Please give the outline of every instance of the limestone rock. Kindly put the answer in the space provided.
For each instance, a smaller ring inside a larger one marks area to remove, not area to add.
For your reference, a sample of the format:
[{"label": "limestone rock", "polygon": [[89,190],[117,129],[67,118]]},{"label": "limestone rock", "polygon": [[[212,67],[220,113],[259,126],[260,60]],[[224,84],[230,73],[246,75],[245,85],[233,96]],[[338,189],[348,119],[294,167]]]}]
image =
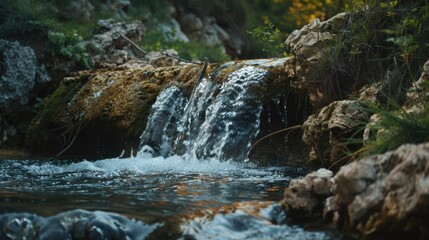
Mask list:
[{"label": "limestone rock", "polygon": [[418,81],[416,81],[408,91],[407,94],[407,101],[404,107],[405,111],[411,114],[417,114],[423,112],[425,109],[425,102],[426,100],[426,103],[429,98],[429,89],[428,85],[429,81],[429,61],[428,61],[424,64],[422,73]]},{"label": "limestone rock", "polygon": [[185,33],[182,32],[180,24],[174,19],[172,19],[168,22],[166,22],[159,25],[159,28],[161,32],[165,34],[167,40],[170,41],[175,41],[188,42],[190,41],[188,37]]},{"label": "limestone rock", "polygon": [[[341,215],[345,225],[351,228],[356,229],[365,235],[375,234],[392,235],[398,233],[408,237],[418,237],[425,240],[429,235],[426,221],[429,214],[429,142],[418,145],[404,145],[393,151],[363,159],[342,167],[333,179],[333,185],[332,189],[333,195],[325,204],[325,216]],[[398,237],[402,235],[393,235]]]},{"label": "limestone rock", "polygon": [[334,102],[320,110],[317,114],[311,115],[303,125],[304,132],[303,137],[303,141],[311,147],[309,159],[312,166],[327,167],[331,167],[344,155],[342,155],[347,146],[344,142],[344,140],[352,136],[357,131],[361,121],[367,121],[370,117],[369,113],[364,112],[360,107],[362,102],[357,100],[345,100]]},{"label": "limestone rock", "polygon": [[13,105],[23,105],[27,103],[29,99],[29,95],[35,85],[37,66],[36,56],[33,50],[29,47],[23,47],[17,42],[9,42],[4,40],[0,40],[0,57],[1,61],[0,78],[0,110],[4,111],[9,109]]},{"label": "limestone rock", "polygon": [[296,217],[301,218],[312,217],[316,215],[321,213],[324,204],[324,200],[331,195],[331,179],[333,175],[332,171],[325,169],[319,169],[318,171],[310,173],[302,179],[297,179],[290,182],[288,187],[285,189],[283,203],[290,214]]},{"label": "limestone rock", "polygon": [[314,56],[320,51],[321,47],[330,44],[335,37],[335,34],[345,27],[348,23],[350,14],[346,13],[339,13],[330,19],[326,21],[321,21],[318,19],[313,20],[311,23],[298,30],[293,31],[288,37],[285,42],[286,48],[297,56],[303,59],[309,59]]},{"label": "limestone rock", "polygon": [[92,40],[88,41],[87,43],[90,47],[93,63],[97,65],[108,63],[121,64],[130,59],[134,59],[140,57],[143,53],[132,45],[126,38],[127,38],[134,42],[137,42],[141,40],[143,36],[145,27],[140,21],[135,21],[128,23],[117,22],[112,19],[108,19],[104,20],[99,20],[98,23],[101,33],[95,35]]},{"label": "limestone rock", "polygon": [[[321,21],[316,19],[307,25],[298,30],[293,31],[288,37],[285,42],[285,46],[288,51],[295,55],[295,73],[296,79],[294,84],[301,88],[307,89],[310,95],[310,101],[313,106],[318,109],[336,100],[344,99],[343,93],[349,90],[345,81],[338,81],[338,75],[331,70],[324,70],[325,64],[323,61],[330,53],[336,41],[336,36],[352,22],[354,15],[350,13],[340,13],[326,21]],[[338,69],[343,69],[343,66],[336,66],[333,68]],[[343,71],[338,70],[339,74]],[[339,61],[340,65],[343,61]]]},{"label": "limestone rock", "polygon": [[185,14],[181,14],[178,19],[179,22],[183,31],[187,33],[191,33],[196,31],[200,31],[203,27],[203,23],[201,19],[196,15],[192,13],[189,13]]},{"label": "limestone rock", "polygon": [[155,67],[175,66],[180,64],[179,60],[177,59],[179,55],[177,51],[173,49],[168,49],[163,52],[157,51],[153,52],[149,52],[146,56],[147,59],[149,64]]}]

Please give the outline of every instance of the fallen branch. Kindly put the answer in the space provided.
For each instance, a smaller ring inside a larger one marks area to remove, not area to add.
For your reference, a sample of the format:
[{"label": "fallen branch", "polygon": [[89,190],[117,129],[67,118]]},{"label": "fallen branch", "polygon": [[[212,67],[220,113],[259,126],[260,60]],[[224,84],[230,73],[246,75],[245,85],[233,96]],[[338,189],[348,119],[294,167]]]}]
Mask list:
[{"label": "fallen branch", "polygon": [[131,44],[137,49],[144,54],[146,54],[146,52],[141,48],[133,41],[124,35],[119,32],[117,32],[120,36],[126,40]]},{"label": "fallen branch", "polygon": [[294,126],[279,130],[269,134],[259,139],[254,143],[252,145],[247,153],[247,156],[249,156],[252,150],[257,144],[266,139],[270,137],[279,133],[285,132],[290,130],[299,129],[297,128],[302,128],[302,125],[297,125],[295,126]]}]

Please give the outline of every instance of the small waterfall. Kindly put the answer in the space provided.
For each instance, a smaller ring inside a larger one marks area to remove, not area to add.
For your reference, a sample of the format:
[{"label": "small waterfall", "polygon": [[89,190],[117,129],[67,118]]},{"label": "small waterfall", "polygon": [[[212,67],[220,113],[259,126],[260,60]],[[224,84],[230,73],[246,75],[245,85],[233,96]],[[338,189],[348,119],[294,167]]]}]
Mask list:
[{"label": "small waterfall", "polygon": [[165,156],[177,154],[178,155],[188,154],[198,159],[207,158],[230,159],[241,161],[247,159],[247,152],[251,143],[259,132],[260,124],[260,116],[263,107],[261,102],[253,91],[264,82],[267,71],[253,66],[246,66],[231,73],[221,85],[215,83],[208,78],[204,78],[195,88],[188,102],[178,87],[172,86],[161,92],[151,110],[146,129],[141,138],[141,146],[148,145],[161,154]]},{"label": "small waterfall", "polygon": [[183,110],[186,104],[187,100],[181,91],[177,86],[171,86],[161,91],[152,107],[144,133],[141,136],[141,148],[145,145],[149,145],[156,151],[163,156],[167,156],[171,150],[173,144],[172,142],[175,138],[177,134],[177,128],[176,123],[183,117]]}]

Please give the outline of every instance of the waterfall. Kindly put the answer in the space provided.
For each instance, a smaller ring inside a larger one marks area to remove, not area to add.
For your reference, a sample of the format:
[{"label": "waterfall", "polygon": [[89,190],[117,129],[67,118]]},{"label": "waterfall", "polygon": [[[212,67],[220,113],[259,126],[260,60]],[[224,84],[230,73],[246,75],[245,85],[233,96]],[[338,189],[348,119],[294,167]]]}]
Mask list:
[{"label": "waterfall", "polygon": [[178,86],[171,86],[163,90],[152,107],[146,128],[141,137],[141,146],[148,145],[158,153],[164,156],[189,154],[193,157],[200,159],[206,158],[231,159],[238,161],[243,161],[247,159],[247,152],[252,142],[259,132],[260,124],[260,117],[263,106],[261,101],[255,93],[256,89],[261,86],[266,78],[267,70],[251,66],[246,66],[229,74],[222,84],[213,83],[211,77],[203,78],[194,89],[188,100]]}]

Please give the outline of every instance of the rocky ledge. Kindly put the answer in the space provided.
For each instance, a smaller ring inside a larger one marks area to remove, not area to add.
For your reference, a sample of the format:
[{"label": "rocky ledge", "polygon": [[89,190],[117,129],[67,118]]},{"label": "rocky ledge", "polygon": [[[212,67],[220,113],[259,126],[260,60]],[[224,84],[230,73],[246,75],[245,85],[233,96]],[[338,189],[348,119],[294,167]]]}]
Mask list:
[{"label": "rocky ledge", "polygon": [[416,238],[427,239],[429,235],[426,223],[426,217],[429,213],[429,143],[415,145],[404,145],[395,150],[379,155],[371,156],[342,167],[334,177],[330,170],[319,170],[308,175],[304,178],[299,180],[293,180],[285,191],[283,204],[292,213],[307,217],[322,216],[326,220],[338,226],[351,230],[355,230],[365,236],[393,236],[397,237],[412,236]]}]

